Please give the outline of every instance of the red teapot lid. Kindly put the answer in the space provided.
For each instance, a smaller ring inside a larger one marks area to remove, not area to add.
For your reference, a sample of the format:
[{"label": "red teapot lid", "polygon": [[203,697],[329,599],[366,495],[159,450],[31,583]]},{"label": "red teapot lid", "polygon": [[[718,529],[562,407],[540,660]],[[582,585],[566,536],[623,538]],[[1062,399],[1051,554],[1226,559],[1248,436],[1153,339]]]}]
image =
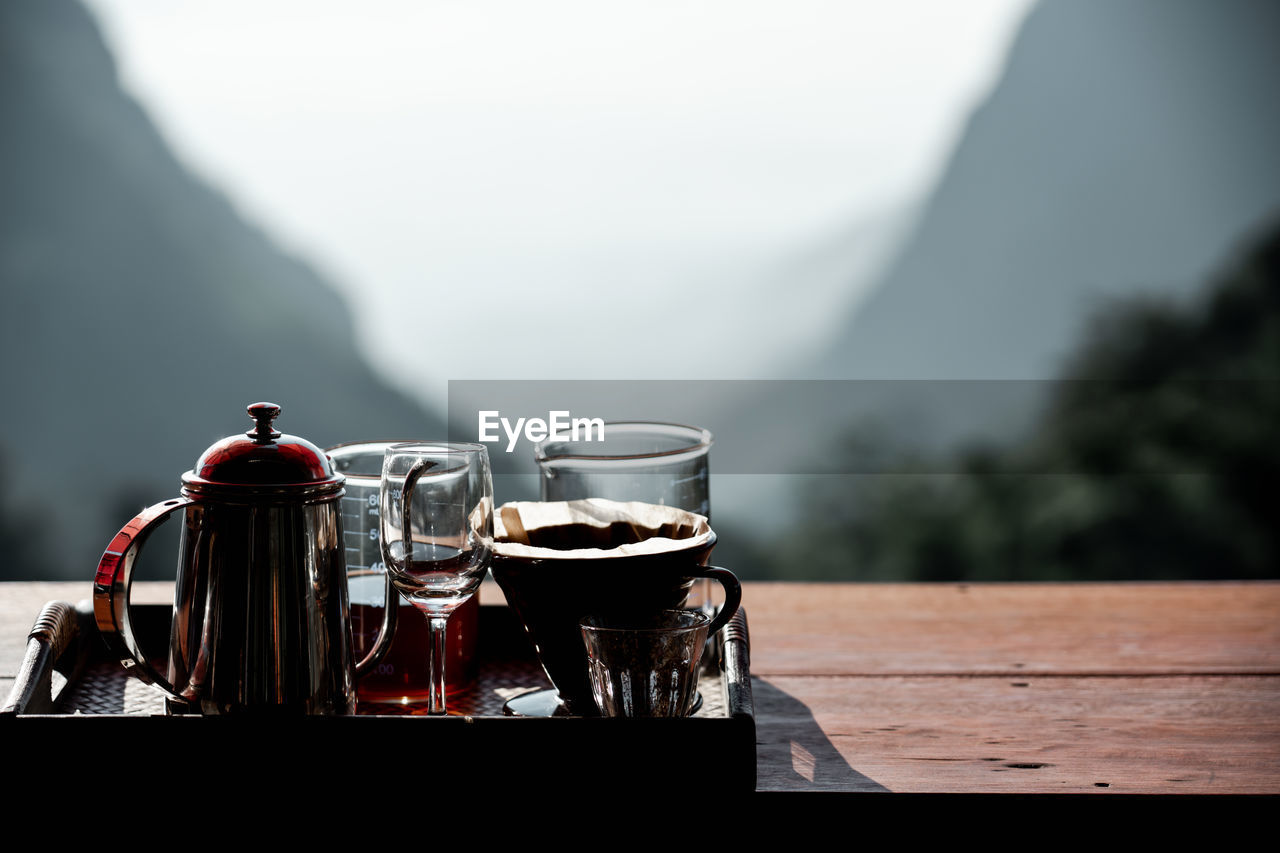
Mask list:
[{"label": "red teapot lid", "polygon": [[255,427],[244,434],[227,437],[208,448],[201,456],[192,471],[183,478],[186,485],[249,486],[341,485],[346,478],[335,474],[325,453],[307,440],[276,431],[272,423],[281,412],[281,406],[268,402],[258,402],[248,406],[247,411],[255,422]]}]

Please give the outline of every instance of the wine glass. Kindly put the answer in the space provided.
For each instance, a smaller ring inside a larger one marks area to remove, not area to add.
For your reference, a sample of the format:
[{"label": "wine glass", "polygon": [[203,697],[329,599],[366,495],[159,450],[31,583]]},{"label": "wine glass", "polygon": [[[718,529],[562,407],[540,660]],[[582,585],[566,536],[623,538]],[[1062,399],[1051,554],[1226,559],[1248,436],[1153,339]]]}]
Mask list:
[{"label": "wine glass", "polygon": [[428,714],[445,714],[445,680],[444,676],[446,621],[450,613],[473,595],[488,570],[493,548],[493,504],[492,481],[487,450],[483,445],[445,442],[418,442],[392,445],[384,453],[380,493],[380,532],[384,563],[397,590],[427,618],[430,628],[430,687]]}]

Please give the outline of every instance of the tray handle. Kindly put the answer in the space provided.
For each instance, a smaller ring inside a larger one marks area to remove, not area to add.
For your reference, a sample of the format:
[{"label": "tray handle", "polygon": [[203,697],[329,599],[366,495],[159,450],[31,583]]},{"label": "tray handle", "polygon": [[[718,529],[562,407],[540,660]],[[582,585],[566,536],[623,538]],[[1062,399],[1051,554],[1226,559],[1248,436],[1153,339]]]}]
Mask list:
[{"label": "tray handle", "polygon": [[53,695],[52,676],[56,664],[80,637],[82,622],[93,617],[87,603],[78,607],[66,601],[51,601],[46,603],[29,633],[25,654],[8,697],[0,708],[0,715],[13,715],[25,713],[53,713],[56,707],[56,699]]},{"label": "tray handle", "polygon": [[730,712],[732,716],[744,716],[754,718],[753,698],[750,677],[750,641],[745,607],[740,606],[721,631],[721,669],[724,676]]}]

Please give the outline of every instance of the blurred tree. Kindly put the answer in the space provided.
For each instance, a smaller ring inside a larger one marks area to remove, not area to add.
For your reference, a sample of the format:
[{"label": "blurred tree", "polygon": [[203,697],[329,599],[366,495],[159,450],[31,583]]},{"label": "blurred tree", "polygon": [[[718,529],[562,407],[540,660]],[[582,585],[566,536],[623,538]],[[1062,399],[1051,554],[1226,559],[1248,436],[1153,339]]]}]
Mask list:
[{"label": "blurred tree", "polygon": [[1106,305],[1067,367],[1032,435],[1005,448],[969,448],[947,458],[895,458],[891,442],[863,427],[850,433],[842,470],[888,470],[894,473],[834,476],[807,498],[807,515],[820,520],[816,536],[768,552],[780,555],[773,573],[811,578],[875,580],[971,580],[1280,578],[1277,530],[1268,498],[1280,481],[1280,286],[1280,228],[1275,228],[1202,298],[1192,303],[1140,299]]}]

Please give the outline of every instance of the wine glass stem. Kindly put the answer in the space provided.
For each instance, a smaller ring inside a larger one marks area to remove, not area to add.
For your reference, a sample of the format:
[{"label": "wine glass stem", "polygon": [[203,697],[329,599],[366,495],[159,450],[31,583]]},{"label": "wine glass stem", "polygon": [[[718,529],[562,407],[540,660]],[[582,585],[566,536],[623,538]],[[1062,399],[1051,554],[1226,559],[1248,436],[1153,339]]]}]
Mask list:
[{"label": "wine glass stem", "polygon": [[445,701],[446,697],[445,674],[445,652],[447,633],[447,616],[427,616],[430,627],[430,674],[431,686],[428,713],[432,715],[442,715],[446,713]]}]

